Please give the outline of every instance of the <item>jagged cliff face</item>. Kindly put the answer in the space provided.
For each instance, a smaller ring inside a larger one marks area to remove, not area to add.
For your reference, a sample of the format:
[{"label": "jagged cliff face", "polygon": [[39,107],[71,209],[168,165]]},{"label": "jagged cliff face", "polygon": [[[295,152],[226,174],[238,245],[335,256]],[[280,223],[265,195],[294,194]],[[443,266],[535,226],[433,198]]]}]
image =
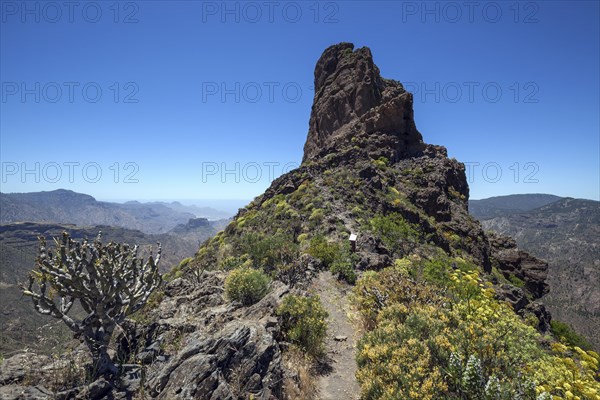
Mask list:
[{"label": "jagged cliff face", "polygon": [[317,63],[314,75],[315,95],[310,119],[308,136],[304,149],[303,161],[307,161],[317,159],[333,151],[339,150],[341,145],[350,141],[356,134],[361,133],[381,140],[382,135],[387,135],[389,149],[394,152],[392,159],[396,160],[404,156],[415,154],[425,149],[421,134],[417,130],[413,119],[412,94],[406,91],[399,82],[385,79],[380,76],[378,67],[374,64],[370,49],[363,47],[353,52],[354,45],[350,43],[342,43],[327,48]]}]

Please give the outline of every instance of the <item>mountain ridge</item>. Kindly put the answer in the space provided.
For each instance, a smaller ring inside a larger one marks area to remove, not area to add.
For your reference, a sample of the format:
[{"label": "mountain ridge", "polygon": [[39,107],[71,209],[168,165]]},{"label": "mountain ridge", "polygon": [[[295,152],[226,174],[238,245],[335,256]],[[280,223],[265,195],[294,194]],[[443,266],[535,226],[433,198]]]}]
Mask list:
[{"label": "mountain ridge", "polygon": [[107,225],[140,230],[150,234],[166,233],[179,224],[186,224],[190,219],[197,218],[196,212],[206,211],[217,217],[226,214],[213,209],[185,206],[175,202],[170,203],[158,202],[142,203],[138,201],[131,201],[124,203],[118,203],[99,201],[89,195],[64,189],[59,189],[51,191],[22,193],[0,193],[0,223],[27,222],[54,223],[72,223],[80,226],[99,225]]},{"label": "mountain ridge", "polygon": [[559,200],[564,197],[547,194],[542,194],[536,193],[534,194],[518,194],[498,196],[477,200],[469,200],[469,208],[470,212],[475,218],[482,219],[487,219],[531,210]]}]

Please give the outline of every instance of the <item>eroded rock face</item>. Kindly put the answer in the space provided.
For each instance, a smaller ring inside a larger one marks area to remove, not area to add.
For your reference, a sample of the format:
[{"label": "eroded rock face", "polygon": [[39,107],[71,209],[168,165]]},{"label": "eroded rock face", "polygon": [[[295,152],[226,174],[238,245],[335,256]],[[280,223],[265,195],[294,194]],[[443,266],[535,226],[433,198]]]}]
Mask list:
[{"label": "eroded rock face", "polygon": [[519,249],[518,248],[515,241],[511,238],[494,234],[489,234],[488,237],[491,245],[492,257],[500,271],[506,276],[515,276],[523,281],[526,289],[537,299],[548,293],[548,286],[546,282],[548,263],[538,259]]},{"label": "eroded rock face", "polygon": [[334,150],[339,150],[343,143],[349,143],[355,134],[360,133],[375,137],[386,135],[392,136],[394,156],[397,158],[422,151],[425,147],[421,135],[417,130],[413,119],[412,94],[406,91],[399,82],[382,78],[373,60],[370,49],[364,47],[354,51],[354,45],[350,43],[340,43],[326,49],[317,63],[314,74],[315,95],[310,118],[308,136],[304,148],[304,162],[324,155]]},{"label": "eroded rock face", "polygon": [[523,282],[523,288],[507,284],[496,285],[495,289],[498,298],[510,303],[515,311],[522,316],[529,314],[534,315],[538,321],[537,329],[543,332],[549,331],[550,327],[551,315],[539,300],[543,296],[548,293],[548,286],[546,282],[548,265],[545,261],[538,259],[519,249],[512,238],[492,233],[488,233],[487,237],[489,245],[491,264],[497,267],[499,271],[507,278],[515,277]]},{"label": "eroded rock face", "polygon": [[53,393],[43,387],[39,386],[22,386],[14,384],[9,385],[0,387],[0,399],[7,400],[49,400],[54,398]]},{"label": "eroded rock face", "polygon": [[[118,382],[110,382],[100,379],[87,386],[74,388],[56,394],[47,389],[52,383],[51,359],[31,354],[21,354],[5,360],[0,366],[0,398],[13,399],[79,398],[84,399],[130,399],[140,387],[154,399],[231,399],[246,398],[251,394],[254,399],[268,400],[281,398],[283,377],[281,357],[279,326],[275,311],[289,290],[288,285],[274,281],[269,292],[259,303],[246,307],[225,299],[223,293],[224,272],[206,272],[198,283],[180,278],[165,285],[163,301],[151,312],[153,323],[137,324],[130,320],[123,327],[127,334],[118,338],[120,357],[127,360],[134,359],[137,364],[127,364],[127,369]],[[35,373],[46,369],[50,369],[47,374]]]},{"label": "eroded rock face", "polygon": [[274,388],[276,392],[276,381],[281,378],[277,373],[279,369],[274,367],[280,360],[278,345],[262,324],[249,323],[249,324],[232,324],[225,329],[219,337],[204,337],[198,333],[192,334],[188,340],[189,344],[178,353],[150,382],[152,394],[160,399],[183,398],[222,399],[230,398],[234,399],[245,393],[254,393],[256,398],[269,398]]},{"label": "eroded rock face", "polygon": [[289,288],[281,282],[274,282],[269,294],[258,303],[248,307],[226,301],[223,297],[222,289],[224,273],[206,273],[200,285],[192,285],[182,279],[171,282],[165,290],[166,297],[155,313],[160,316],[152,333],[143,332],[140,336],[146,339],[153,336],[165,347],[179,328],[186,332],[178,348],[170,355],[157,352],[148,373],[147,390],[153,397],[161,399],[186,398],[217,399],[236,399],[245,394],[251,393],[257,399],[279,398],[281,394],[282,371],[280,347],[275,338],[278,334],[278,325],[274,312]]},{"label": "eroded rock face", "polygon": [[25,352],[16,355],[3,361],[0,365],[0,385],[7,385],[22,382],[30,371],[33,370],[39,369],[44,365],[49,363],[50,361],[49,357],[45,356],[41,356],[34,354]]}]

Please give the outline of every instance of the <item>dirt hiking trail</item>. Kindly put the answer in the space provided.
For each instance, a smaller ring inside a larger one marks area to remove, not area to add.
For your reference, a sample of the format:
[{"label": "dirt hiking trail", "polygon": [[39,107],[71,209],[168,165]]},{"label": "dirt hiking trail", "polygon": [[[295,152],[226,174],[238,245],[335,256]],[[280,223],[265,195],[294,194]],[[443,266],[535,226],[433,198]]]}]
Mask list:
[{"label": "dirt hiking trail", "polygon": [[360,388],[355,376],[357,369],[355,358],[356,354],[356,345],[358,338],[356,318],[351,318],[351,309],[348,297],[350,293],[350,287],[343,285],[328,271],[322,271],[314,280],[311,287],[315,294],[319,295],[322,303],[329,315],[327,337],[325,341],[326,365],[322,374],[318,379],[319,399],[324,400],[355,400],[360,398]]}]

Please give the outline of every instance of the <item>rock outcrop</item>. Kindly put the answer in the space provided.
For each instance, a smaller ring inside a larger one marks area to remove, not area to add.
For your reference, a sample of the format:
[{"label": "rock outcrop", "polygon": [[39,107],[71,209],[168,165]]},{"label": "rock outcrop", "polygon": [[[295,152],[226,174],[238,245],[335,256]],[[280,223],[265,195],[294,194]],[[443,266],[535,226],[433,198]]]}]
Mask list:
[{"label": "rock outcrop", "polygon": [[[591,200],[564,198],[547,195],[522,195],[514,201],[519,205],[529,205],[532,209],[515,211],[510,209],[514,196],[481,200],[483,206],[479,211],[483,214],[499,216],[482,221],[483,228],[514,237],[519,247],[536,256],[548,261],[547,279],[549,292],[544,298],[544,302],[557,320],[568,323],[573,326],[578,333],[585,336],[595,348],[596,351],[600,351],[600,245],[600,202]],[[547,203],[536,209],[541,200]]]},{"label": "rock outcrop", "polygon": [[[537,300],[548,292],[546,281],[548,264],[517,248],[515,242],[508,237],[486,236],[478,222],[474,221],[468,213],[469,189],[463,164],[449,157],[444,147],[425,143],[414,122],[412,94],[406,91],[400,82],[381,77],[370,50],[365,47],[355,50],[352,43],[340,43],[325,50],[316,65],[314,76],[315,95],[311,113],[308,136],[304,148],[303,167],[309,170],[316,166],[325,169],[344,168],[358,170],[358,175],[364,182],[363,191],[375,205],[380,201],[381,192],[400,186],[411,206],[394,208],[386,204],[386,211],[398,211],[409,221],[420,225],[427,230],[429,223],[415,208],[438,223],[438,230],[432,227],[429,231],[434,242],[440,247],[448,250],[451,245],[446,239],[453,236],[466,239],[452,245],[461,247],[479,263],[488,274],[494,265],[507,279],[512,276],[525,283],[522,288],[510,283],[498,284],[496,289],[500,297],[513,305],[517,312],[531,311],[539,317],[541,330],[546,331],[549,327],[550,315]],[[359,266],[380,268],[392,262],[379,245],[362,238],[363,244]],[[384,173],[376,166],[364,160],[388,160],[395,170],[401,171],[400,177]],[[446,231],[446,235],[439,235],[439,227]],[[287,185],[294,187],[287,176]]]},{"label": "rock outcrop", "polygon": [[370,49],[365,47],[353,51],[354,45],[350,43],[341,43],[327,48],[316,64],[314,79],[315,94],[310,119],[308,136],[304,148],[304,162],[322,157],[330,152],[339,150],[342,143],[349,143],[354,135],[361,133],[380,140],[385,135],[395,160],[407,155],[416,154],[425,148],[421,135],[417,130],[413,119],[412,94],[406,91],[399,82],[382,78],[373,60]]},{"label": "rock outcrop", "polygon": [[156,308],[149,311],[148,317],[152,323],[134,323],[130,321],[122,327],[126,334],[119,337],[116,357],[122,360],[134,358],[135,364],[127,364],[128,372],[117,382],[110,383],[101,379],[85,387],[55,392],[48,389],[56,379],[61,378],[73,366],[65,365],[54,366],[48,357],[22,353],[8,359],[0,365],[0,399],[48,399],[61,398],[101,399],[105,398],[130,399],[134,391],[142,385],[145,393],[159,399],[238,399],[251,394],[255,400],[281,399],[282,384],[281,349],[277,339],[280,335],[278,322],[274,312],[290,288],[281,282],[274,282],[268,295],[250,307],[226,300],[223,293],[223,281],[226,274],[219,272],[206,272],[198,284],[181,278],[176,279],[165,286],[162,299]]},{"label": "rock outcrop", "polygon": [[548,286],[546,282],[547,275],[548,263],[542,260],[538,259],[519,249],[514,239],[506,236],[502,236],[490,233],[488,237],[492,247],[492,256],[499,270],[506,276],[513,276],[523,281],[526,288],[535,298],[540,298],[548,293]]},{"label": "rock outcrop", "polygon": [[157,323],[150,332],[139,332],[138,336],[147,342],[149,337],[156,337],[149,346],[154,348],[163,346],[179,336],[181,342],[160,362],[155,361],[163,354],[155,353],[155,357],[145,361],[153,364],[148,373],[148,386],[152,396],[161,399],[185,398],[218,399],[236,399],[245,394],[252,394],[255,399],[267,399],[280,397],[282,376],[280,348],[276,339],[278,326],[274,311],[288,290],[287,286],[278,282],[273,285],[269,294],[258,303],[248,307],[226,301],[222,292],[224,273],[206,273],[199,285],[192,285],[182,279],[175,280],[165,288],[166,297],[155,312]]}]

